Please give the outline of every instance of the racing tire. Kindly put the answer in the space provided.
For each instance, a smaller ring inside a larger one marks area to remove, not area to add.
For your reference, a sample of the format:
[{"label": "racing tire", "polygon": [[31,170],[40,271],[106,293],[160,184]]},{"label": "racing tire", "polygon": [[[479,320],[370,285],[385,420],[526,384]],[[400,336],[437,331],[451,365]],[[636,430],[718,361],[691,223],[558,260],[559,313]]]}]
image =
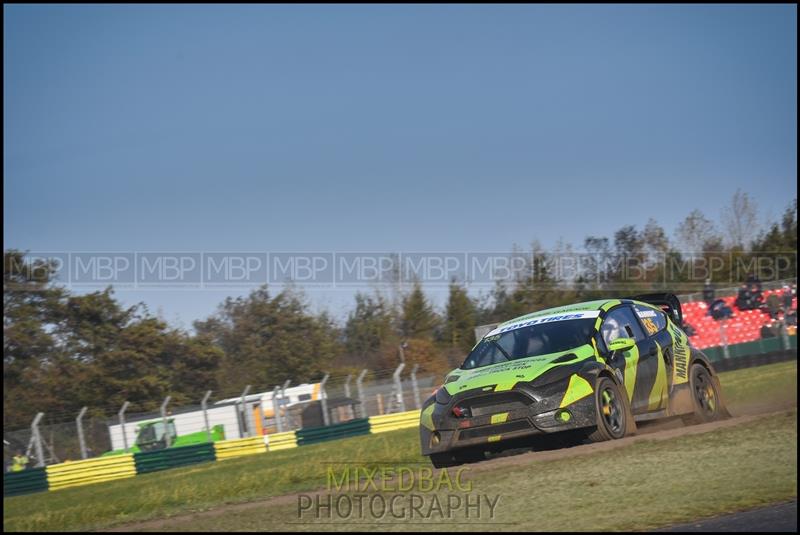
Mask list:
[{"label": "racing tire", "polygon": [[689,425],[703,423],[721,419],[729,416],[722,399],[718,382],[712,376],[706,367],[699,363],[695,363],[690,367],[689,380],[690,393],[692,401],[693,412],[682,416],[684,424]]},{"label": "racing tire", "polygon": [[445,468],[457,466],[467,463],[479,462],[485,459],[485,454],[483,449],[471,448],[464,448],[451,451],[431,454],[429,457],[431,462],[435,468]]},{"label": "racing tire", "polygon": [[635,432],[635,424],[627,395],[613,380],[605,376],[599,376],[595,386],[596,428],[588,437],[591,442],[598,442],[619,439]]}]

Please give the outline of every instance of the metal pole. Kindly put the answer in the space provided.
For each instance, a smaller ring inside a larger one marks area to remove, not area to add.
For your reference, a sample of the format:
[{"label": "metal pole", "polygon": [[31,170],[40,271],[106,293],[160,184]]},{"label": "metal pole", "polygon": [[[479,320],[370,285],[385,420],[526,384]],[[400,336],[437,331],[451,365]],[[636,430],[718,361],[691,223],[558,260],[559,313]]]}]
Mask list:
[{"label": "metal pole", "polygon": [[365,405],[365,399],[363,391],[363,380],[368,371],[367,369],[363,369],[358,376],[356,380],[356,385],[359,403],[359,409],[360,417],[363,418],[367,417],[367,413]]},{"label": "metal pole", "polygon": [[278,394],[280,387],[276,385],[273,390],[272,395],[272,399],[273,411],[276,428],[278,433],[283,433],[283,427],[279,411],[280,406],[278,398]]},{"label": "metal pole", "polygon": [[79,413],[76,419],[76,423],[81,454],[81,459],[87,459],[88,455],[87,453],[84,432],[82,424],[82,419],[87,411],[89,407],[84,406]]},{"label": "metal pole", "polygon": [[396,401],[400,409],[400,412],[405,412],[405,405],[403,397],[402,382],[400,378],[400,374],[405,367],[405,363],[401,363],[397,368],[393,374],[394,384],[395,382],[396,397]]},{"label": "metal pole", "polygon": [[169,429],[167,421],[166,408],[168,404],[172,397],[168,395],[164,400],[160,408],[161,417],[164,428],[164,435],[167,449],[171,446],[171,438],[169,433]]},{"label": "metal pole", "polygon": [[42,441],[38,425],[45,413],[39,412],[35,417],[31,425],[32,435],[36,453],[37,460],[36,467],[41,467],[45,466],[44,456],[42,446]]},{"label": "metal pole", "polygon": [[244,438],[249,437],[250,435],[248,422],[247,409],[246,397],[251,388],[252,385],[247,385],[245,389],[242,393],[240,402],[242,409],[242,425]]},{"label": "metal pole", "polygon": [[207,436],[207,441],[210,442],[212,441],[211,429],[210,428],[207,410],[207,403],[212,393],[212,390],[208,390],[205,394],[201,402],[201,405],[203,413],[205,428]]},{"label": "metal pole", "polygon": [[720,324],[721,342],[723,346],[723,355],[726,360],[730,358],[730,355],[728,346],[726,333],[726,329],[724,323],[728,320],[723,320]]},{"label": "metal pole", "polygon": [[290,415],[288,409],[289,402],[286,396],[286,390],[289,386],[291,382],[291,379],[287,379],[283,384],[281,388],[281,404],[286,407],[287,407],[285,415],[284,420],[285,427],[287,431],[291,429],[292,425]]},{"label": "metal pole", "polygon": [[[266,420],[264,412],[263,403],[263,395],[259,400],[257,407],[258,407],[258,413],[260,421],[261,432],[262,436],[265,434],[266,428]],[[259,430],[255,429],[253,430],[256,432]]]},{"label": "metal pole", "polygon": [[[350,388],[350,384],[352,377],[351,373],[346,376],[346,380],[344,384],[344,393],[345,397],[349,400],[351,396]],[[353,415],[352,404],[348,404],[348,416],[351,420],[354,416]]]},{"label": "metal pole", "polygon": [[421,408],[420,396],[416,374],[419,367],[418,363],[414,365],[410,374],[415,405],[416,410]]},{"label": "metal pole", "polygon": [[125,412],[129,405],[129,401],[125,401],[122,406],[118,414],[122,432],[123,444],[123,449],[127,454],[128,448],[128,444],[127,437],[125,420],[124,416]]},{"label": "metal pole", "polygon": [[350,390],[350,383],[352,378],[352,374],[348,374],[345,381],[344,386],[344,393],[345,397],[350,398],[351,393]]},{"label": "metal pole", "polygon": [[788,351],[790,348],[790,342],[786,325],[785,320],[780,322],[780,327],[783,349]]},{"label": "metal pole", "polygon": [[323,378],[320,383],[320,400],[324,426],[330,425],[330,418],[328,413],[327,404],[327,396],[325,390],[325,385],[330,375],[326,372]]}]

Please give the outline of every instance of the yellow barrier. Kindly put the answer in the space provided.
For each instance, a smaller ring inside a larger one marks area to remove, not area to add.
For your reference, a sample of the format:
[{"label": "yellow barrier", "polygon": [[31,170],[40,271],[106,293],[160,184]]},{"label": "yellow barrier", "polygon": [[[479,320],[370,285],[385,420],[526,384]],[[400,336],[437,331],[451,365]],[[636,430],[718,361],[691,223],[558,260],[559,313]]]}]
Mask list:
[{"label": "yellow barrier", "polygon": [[133,454],[123,454],[78,461],[67,462],[49,466],[46,468],[49,490],[56,490],[64,488],[132,477],[136,475],[136,469]]},{"label": "yellow barrier", "polygon": [[214,447],[217,460],[225,459],[265,452],[267,451],[262,437],[257,436],[240,439],[235,439],[215,442]]},{"label": "yellow barrier", "polygon": [[373,416],[369,418],[370,428],[370,433],[378,433],[391,431],[406,428],[418,426],[420,418],[420,410],[413,410],[400,413],[390,414],[378,416]]},{"label": "yellow barrier", "polygon": [[264,441],[267,447],[268,451],[274,451],[284,449],[294,448],[297,447],[297,439],[294,431],[277,433],[264,436]]}]

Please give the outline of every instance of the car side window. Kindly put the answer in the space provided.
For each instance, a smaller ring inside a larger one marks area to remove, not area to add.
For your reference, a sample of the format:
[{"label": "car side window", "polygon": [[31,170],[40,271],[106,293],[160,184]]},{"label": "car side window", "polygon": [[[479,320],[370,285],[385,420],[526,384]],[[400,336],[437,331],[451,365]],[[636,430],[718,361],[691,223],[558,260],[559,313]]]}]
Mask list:
[{"label": "car side window", "polygon": [[606,345],[618,338],[632,338],[637,342],[644,340],[646,336],[634,314],[628,306],[623,306],[612,310],[607,314],[601,326],[601,334]]},{"label": "car side window", "polygon": [[664,312],[648,307],[641,305],[634,305],[637,314],[648,335],[651,336],[663,330],[667,325],[667,320]]}]

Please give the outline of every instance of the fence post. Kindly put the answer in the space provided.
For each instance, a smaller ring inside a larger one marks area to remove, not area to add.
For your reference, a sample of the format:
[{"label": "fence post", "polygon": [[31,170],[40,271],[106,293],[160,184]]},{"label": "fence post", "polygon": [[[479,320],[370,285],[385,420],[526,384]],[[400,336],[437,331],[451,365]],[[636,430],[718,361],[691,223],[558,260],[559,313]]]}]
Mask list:
[{"label": "fence post", "polygon": [[[344,386],[344,396],[349,399],[351,398],[351,394],[350,385],[352,379],[352,375],[348,374],[345,381]],[[348,404],[346,412],[349,419],[353,419],[354,417],[353,411],[352,404]]]},{"label": "fence post", "polygon": [[41,467],[45,466],[44,456],[42,446],[42,441],[39,429],[39,423],[45,414],[42,412],[38,412],[31,425],[32,437],[35,448],[37,460],[36,467]]},{"label": "fence post", "polygon": [[359,409],[360,417],[363,418],[367,417],[366,403],[363,391],[363,380],[368,371],[367,369],[362,369],[356,380],[356,384],[357,392],[359,403]]},{"label": "fence post", "polygon": [[87,411],[89,407],[84,406],[79,413],[76,419],[76,423],[81,454],[81,459],[87,459],[88,455],[87,453],[84,432],[82,424],[82,419]]},{"label": "fence post", "polygon": [[720,322],[720,327],[721,341],[723,348],[723,355],[726,360],[730,358],[730,355],[727,340],[726,331],[725,324],[724,326],[726,320]]},{"label": "fence post", "polygon": [[352,378],[352,374],[348,374],[345,381],[344,386],[344,393],[345,397],[350,398],[351,393],[350,390],[350,383]]},{"label": "fence post", "polygon": [[399,413],[400,412],[405,412],[405,403],[403,397],[402,382],[400,378],[400,374],[405,367],[405,363],[401,363],[397,368],[393,374],[394,384],[395,382],[396,398],[396,402],[400,409]]},{"label": "fence post", "polygon": [[289,386],[291,382],[291,379],[287,379],[281,387],[281,404],[287,407],[285,415],[284,425],[287,431],[291,430],[292,426],[290,415],[288,409],[289,402],[286,398],[286,390]]},{"label": "fence post", "polygon": [[329,377],[329,373],[326,373],[320,383],[320,400],[324,426],[330,426],[330,418],[328,413],[327,404],[327,395],[325,391],[325,385]]},{"label": "fence post", "polygon": [[789,337],[786,326],[785,320],[780,322],[780,327],[782,340],[783,350],[790,350],[790,342]]},{"label": "fence post", "polygon": [[125,401],[122,406],[118,414],[122,432],[123,444],[123,448],[126,453],[128,452],[128,445],[126,429],[126,425],[124,415],[129,405],[129,401]]},{"label": "fence post", "polygon": [[208,442],[212,442],[212,437],[209,422],[207,410],[207,403],[212,393],[212,390],[207,390],[201,402],[201,407],[203,412],[204,422]]},{"label": "fence post", "polygon": [[421,408],[420,397],[416,373],[419,367],[419,363],[415,363],[410,374],[415,405],[416,410]]},{"label": "fence post", "polygon": [[280,387],[276,385],[272,392],[272,400],[274,419],[278,434],[283,432],[283,427],[279,411],[280,406],[278,398],[278,394]]},{"label": "fence post", "polygon": [[252,386],[253,385],[247,385],[245,389],[242,393],[240,402],[242,409],[242,427],[244,438],[248,437],[250,436],[248,420],[247,408],[246,397]]},{"label": "fence post", "polygon": [[172,442],[169,433],[169,429],[166,416],[166,408],[168,404],[172,397],[168,395],[164,400],[160,408],[161,417],[164,428],[164,435],[167,449],[171,446]]}]

